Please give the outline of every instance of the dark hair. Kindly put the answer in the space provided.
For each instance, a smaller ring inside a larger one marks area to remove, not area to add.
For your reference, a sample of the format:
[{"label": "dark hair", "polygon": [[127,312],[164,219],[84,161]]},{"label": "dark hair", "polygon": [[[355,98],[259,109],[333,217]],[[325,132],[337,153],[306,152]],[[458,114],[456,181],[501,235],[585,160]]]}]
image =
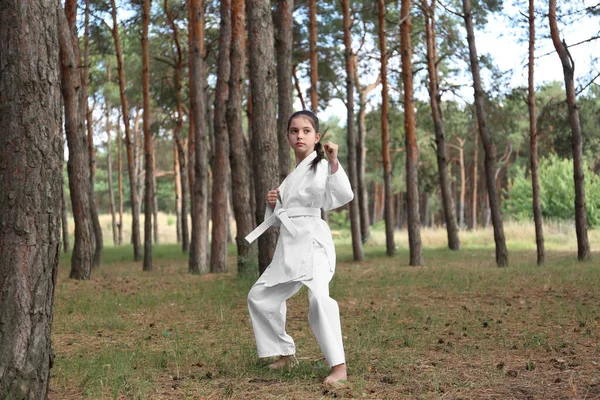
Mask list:
[{"label": "dark hair", "polygon": [[[287,127],[287,131],[289,131],[292,120],[298,117],[306,117],[310,122],[312,126],[315,131],[315,133],[319,133],[319,121],[316,115],[312,112],[308,110],[302,110],[294,113],[289,118]],[[314,150],[318,153],[317,154],[316,158],[311,162],[310,167],[315,172],[317,167],[320,161],[324,159],[324,152],[323,147],[320,141],[315,144]]]}]

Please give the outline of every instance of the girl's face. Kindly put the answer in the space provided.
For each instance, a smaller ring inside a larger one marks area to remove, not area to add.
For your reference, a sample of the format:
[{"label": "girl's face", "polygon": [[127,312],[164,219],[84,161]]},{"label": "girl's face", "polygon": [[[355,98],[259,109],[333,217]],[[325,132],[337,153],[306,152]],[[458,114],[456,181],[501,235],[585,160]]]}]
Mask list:
[{"label": "girl's face", "polygon": [[291,121],[287,135],[288,141],[297,156],[303,158],[305,157],[314,151],[315,144],[320,140],[322,134],[315,132],[315,131],[311,121],[308,117],[298,116]]}]

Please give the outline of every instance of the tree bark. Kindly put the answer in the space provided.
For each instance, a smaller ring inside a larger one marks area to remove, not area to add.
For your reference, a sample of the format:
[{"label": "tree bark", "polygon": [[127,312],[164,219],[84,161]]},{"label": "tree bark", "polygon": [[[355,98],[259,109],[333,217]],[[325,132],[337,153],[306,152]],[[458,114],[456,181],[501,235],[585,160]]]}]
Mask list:
[{"label": "tree bark", "polygon": [[385,0],[378,0],[378,20],[379,18],[378,30],[381,60],[382,99],[381,113],[382,133],[382,152],[383,164],[384,186],[384,213],[386,237],[386,252],[388,256],[393,256],[396,252],[394,237],[393,194],[392,189],[392,174],[391,161],[389,149],[388,93],[387,76],[387,57],[385,21]]},{"label": "tree bark", "polygon": [[349,0],[342,0],[345,55],[346,75],[346,89],[347,97],[346,101],[347,113],[347,143],[348,151],[347,162],[349,179],[354,193],[354,199],[348,204],[351,229],[353,253],[353,257],[355,261],[359,261],[364,258],[362,244],[358,191],[357,172],[357,145],[354,130],[354,88],[353,79],[355,75],[353,70],[354,64],[352,46],[350,8]]},{"label": "tree bark", "polygon": [[471,229],[473,230],[477,229],[478,213],[478,181],[479,177],[478,172],[478,156],[479,144],[478,142],[479,134],[476,128],[474,131],[474,149],[473,166],[473,170],[472,197],[472,212]]},{"label": "tree bark", "polygon": [[[292,65],[292,74],[296,91],[301,104],[303,110],[306,110],[306,106],[302,92],[301,88],[300,87],[299,80],[296,71],[296,65]],[[287,129],[287,125],[286,123],[286,127]]]},{"label": "tree bark", "polygon": [[530,125],[530,160],[533,196],[532,202],[536,236],[537,260],[537,265],[543,265],[545,262],[545,251],[543,229],[538,172],[537,124],[535,97],[535,87],[534,72],[535,60],[534,56],[535,50],[535,11],[534,0],[529,0],[529,51],[528,80],[528,106]]},{"label": "tree bark", "polygon": [[[111,107],[107,98],[105,98],[106,108],[106,121],[105,125],[107,136],[107,174],[109,198],[109,211],[111,215],[111,223],[114,247],[118,245],[118,237],[116,217],[114,199],[114,195],[112,175],[112,151],[111,153],[112,141],[111,130],[112,128],[110,120]],[[107,82],[111,83],[111,68],[110,61],[107,62]]]},{"label": "tree bark", "polygon": [[[275,108],[275,83],[276,71],[274,59],[273,27],[271,17],[269,0],[247,0],[250,58],[250,79],[252,98],[252,137],[251,141],[254,175],[256,207],[255,211],[257,224],[263,223],[265,212],[265,197],[267,192],[278,186],[278,157]],[[259,255],[259,272],[262,274],[272,259],[277,239],[277,235],[274,229],[270,229],[258,239]]]},{"label": "tree bark", "polygon": [[229,178],[229,142],[226,117],[226,107],[229,93],[228,83],[230,75],[231,17],[231,0],[221,0],[220,8],[219,50],[217,64],[217,80],[215,92],[214,119],[214,157],[213,172],[212,209],[211,215],[212,221],[212,233],[210,270],[214,273],[220,273],[227,272],[227,213]]},{"label": "tree bark", "polygon": [[[181,97],[181,84],[183,65],[183,58],[182,51],[179,39],[179,33],[174,16],[170,13],[168,5],[168,0],[164,0],[164,9],[172,31],[177,53],[177,60],[174,70],[174,83],[177,112],[177,122],[173,134],[176,146],[179,164],[179,179],[181,190],[181,202],[180,215],[182,252],[189,252],[189,233],[187,215],[187,209],[188,187],[188,174],[185,151],[180,134],[184,124],[183,117],[183,103]],[[193,136],[190,132],[189,137]]]},{"label": "tree bark", "polygon": [[182,222],[181,217],[181,206],[182,208],[181,193],[182,189],[181,184],[181,178],[180,169],[179,158],[176,141],[173,141],[174,146],[173,150],[174,162],[174,173],[175,189],[175,195],[176,205],[175,209],[176,213],[176,237],[177,243],[181,243],[182,239],[181,226]]},{"label": "tree bark", "polygon": [[144,207],[145,218],[144,225],[144,250],[143,271],[153,271],[152,252],[152,220],[154,205],[153,201],[154,183],[153,139],[150,129],[150,95],[149,91],[150,85],[148,33],[150,16],[150,0],[143,0],[142,7],[142,62],[143,66],[142,79],[143,105],[144,156],[145,162],[145,184]]},{"label": "tree bark", "polygon": [[424,265],[423,255],[419,221],[419,203],[418,180],[418,150],[416,132],[412,63],[412,48],[411,44],[412,24],[410,15],[411,4],[410,0],[401,0],[401,22],[400,30],[401,38],[401,62],[404,91],[406,166],[407,212],[407,221],[409,241],[409,264],[413,266]]},{"label": "tree bark", "polygon": [[460,200],[459,211],[459,226],[464,229],[465,223],[464,221],[465,211],[466,181],[466,174],[464,160],[464,149],[465,139],[456,138],[460,145],[454,145],[449,143],[449,145],[459,151],[459,163],[461,178]]},{"label": "tree bark", "polygon": [[359,111],[357,119],[358,123],[357,156],[357,175],[358,195],[360,214],[360,219],[361,235],[363,243],[367,241],[370,235],[370,222],[369,213],[368,190],[366,183],[366,155],[367,151],[366,144],[366,115],[367,95],[381,83],[381,75],[378,75],[376,81],[363,89],[360,84],[358,73],[358,68],[356,60],[356,56],[354,56],[354,78],[359,94]]},{"label": "tree bark", "polygon": [[277,30],[275,40],[277,60],[278,113],[277,122],[277,132],[279,148],[279,181],[282,182],[286,177],[290,170],[290,151],[287,139],[287,127],[288,119],[293,112],[292,58],[293,40],[293,16],[294,0],[278,0],[275,24]]},{"label": "tree bark", "polygon": [[[113,242],[116,247],[118,243],[116,220],[116,217],[114,201],[114,196],[112,174],[112,156],[111,152],[112,144],[110,117],[110,106],[106,99],[106,122],[107,144],[107,177],[108,183],[109,205],[109,211],[111,215],[111,226],[112,228]],[[108,65],[108,74],[110,79],[110,64]],[[108,82],[110,82],[109,78]]]},{"label": "tree bark", "polygon": [[50,371],[52,367],[51,330],[60,247],[60,226],[63,179],[63,154],[62,113],[58,30],[62,27],[57,13],[64,14],[59,2],[3,0],[0,5],[0,125],[0,257],[0,381],[0,399],[46,399],[49,391]]},{"label": "tree bark", "polygon": [[[99,220],[98,209],[95,198],[95,167],[96,163],[95,156],[95,150],[93,138],[93,119],[92,117],[93,109],[90,109],[88,99],[89,67],[89,10],[90,0],[86,0],[85,4],[84,31],[84,44],[83,67],[81,70],[83,86],[83,94],[85,101],[84,105],[85,109],[87,134],[88,138],[88,145],[90,168],[90,203],[95,242],[95,246],[93,266],[98,268],[101,263],[103,251],[103,234]],[[71,28],[76,31],[75,27]]]},{"label": "tree bark", "polygon": [[117,120],[117,136],[118,158],[118,181],[119,203],[119,211],[118,234],[118,245],[121,246],[123,241],[123,234],[122,236],[123,228],[123,186],[122,177],[123,173],[122,162],[122,133],[120,127],[120,119],[121,115],[119,112],[119,117]]},{"label": "tree bark", "polygon": [[231,73],[229,79],[229,96],[227,102],[226,120],[230,143],[230,152],[229,159],[231,167],[232,206],[236,223],[236,239],[238,272],[242,272],[248,263],[249,251],[250,247],[244,239],[247,234],[251,232],[253,227],[252,212],[250,205],[250,188],[249,165],[242,124],[242,88],[244,67],[245,43],[245,13],[244,0],[232,0],[232,11],[231,15],[232,25],[232,38],[230,52]]},{"label": "tree bark", "polygon": [[309,0],[309,47],[310,69],[310,92],[311,108],[312,112],[316,114],[318,111],[318,69],[317,46],[317,22],[316,18],[317,8],[317,4],[316,0]]},{"label": "tree bark", "polygon": [[444,124],[442,119],[441,104],[441,95],[439,92],[439,76],[437,66],[438,59],[437,52],[435,26],[435,14],[436,0],[432,0],[431,5],[428,4],[428,0],[422,0],[425,19],[425,28],[427,44],[427,59],[429,78],[429,83],[430,105],[434,124],[438,170],[438,174],[447,233],[448,248],[452,250],[460,250],[460,240],[458,234],[458,230],[455,207],[450,186],[450,178],[448,170],[448,159],[446,147],[445,130]]},{"label": "tree bark", "polygon": [[65,110],[65,129],[69,151],[69,159],[67,165],[72,206],[75,225],[75,240],[71,262],[70,279],[90,279],[93,264],[94,244],[90,204],[89,155],[87,145],[87,137],[85,131],[85,116],[81,106],[85,100],[83,96],[81,78],[77,54],[73,43],[75,39],[63,11],[59,10],[58,14],[59,24],[59,29],[62,93]]},{"label": "tree bark", "polygon": [[484,162],[486,181],[493,225],[496,251],[496,263],[498,267],[504,267],[508,266],[508,253],[505,240],[503,225],[503,220],[499,196],[494,179],[495,174],[496,150],[495,145],[491,139],[488,130],[486,114],[484,106],[484,93],[481,84],[480,72],[475,40],[470,0],[463,0],[463,12],[467,33],[467,39],[469,47],[470,64],[473,77],[474,96],[476,109],[479,132],[484,149],[485,155]]},{"label": "tree bark", "polygon": [[142,260],[139,220],[139,213],[138,192],[136,186],[136,178],[134,170],[134,163],[132,143],[133,144],[130,130],[129,121],[129,109],[125,91],[126,85],[124,72],[123,59],[118,29],[116,4],[115,0],[111,0],[111,11],[113,23],[112,31],[115,47],[118,67],[120,94],[122,109],[122,114],[125,131],[125,139],[127,152],[128,170],[130,185],[130,198],[132,209],[132,235],[131,239],[133,244],[134,260],[138,261]]},{"label": "tree bark", "polygon": [[584,177],[583,158],[583,141],[579,116],[579,111],[576,100],[576,94],[574,80],[574,62],[569,52],[565,40],[561,42],[556,17],[556,0],[550,0],[549,5],[549,22],[552,41],[555,48],[561,61],[565,83],[566,98],[569,114],[569,121],[572,133],[571,137],[574,171],[575,201],[575,220],[578,249],[578,259],[581,261],[589,261],[591,258],[591,252],[588,237],[588,231],[586,209],[585,181]]},{"label": "tree bark", "polygon": [[207,173],[208,165],[207,141],[204,120],[204,92],[202,48],[201,43],[203,38],[202,23],[204,11],[203,0],[190,0],[189,5],[191,9],[190,32],[192,48],[191,47],[190,92],[192,107],[191,111],[194,128],[193,134],[195,151],[193,198],[192,207],[192,239],[190,245],[189,272],[193,274],[203,274],[209,271],[207,260],[207,240],[208,236],[207,225],[203,222],[207,220],[207,181],[208,177]]}]

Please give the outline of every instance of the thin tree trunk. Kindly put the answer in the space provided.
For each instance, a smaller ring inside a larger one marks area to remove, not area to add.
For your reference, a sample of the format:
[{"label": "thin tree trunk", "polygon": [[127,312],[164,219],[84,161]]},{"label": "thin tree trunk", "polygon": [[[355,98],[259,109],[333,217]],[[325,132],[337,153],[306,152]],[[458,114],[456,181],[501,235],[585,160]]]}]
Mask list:
[{"label": "thin tree trunk", "polygon": [[474,139],[474,155],[473,168],[472,201],[472,218],[471,222],[472,224],[471,229],[473,230],[477,229],[478,211],[478,178],[479,180],[478,171],[478,156],[479,144],[478,142],[479,134],[476,128],[474,131],[475,136]]},{"label": "thin tree trunk", "polygon": [[445,130],[444,124],[442,119],[441,104],[441,95],[439,92],[439,79],[437,65],[437,52],[435,26],[435,14],[436,0],[432,0],[431,7],[428,3],[428,0],[422,0],[425,19],[425,28],[427,44],[427,59],[429,78],[429,83],[430,105],[434,124],[439,181],[447,233],[448,248],[452,250],[459,250],[460,246],[454,201],[453,201],[450,184],[451,181],[448,170],[448,160],[446,147]]},{"label": "thin tree trunk", "polygon": [[464,223],[465,209],[466,181],[466,174],[464,160],[464,149],[465,139],[456,138],[459,143],[459,146],[455,145],[449,143],[449,145],[459,151],[459,162],[461,178],[460,200],[459,213],[459,224],[460,228],[464,228],[465,222]]},{"label": "thin tree trunk", "polygon": [[535,61],[534,55],[535,49],[535,11],[534,0],[529,0],[529,54],[528,77],[528,106],[530,125],[530,160],[532,184],[533,198],[532,202],[536,235],[537,259],[537,265],[543,265],[545,262],[545,251],[540,197],[540,193],[538,173],[537,125],[536,114],[534,69]]},{"label": "thin tree trunk", "polygon": [[366,144],[366,115],[367,95],[381,83],[381,75],[378,75],[376,81],[363,89],[361,87],[358,75],[358,68],[356,60],[356,56],[354,56],[354,66],[353,70],[354,74],[354,78],[359,94],[358,132],[357,147],[357,179],[360,216],[361,235],[363,243],[367,241],[370,235],[370,222],[369,213],[368,190],[366,183],[366,155],[367,151]]},{"label": "thin tree trunk", "polygon": [[154,206],[153,202],[154,182],[153,140],[150,128],[150,95],[149,90],[150,84],[148,35],[150,15],[150,0],[144,0],[142,4],[142,62],[143,66],[142,81],[143,103],[144,158],[145,160],[145,184],[144,207],[145,220],[144,223],[144,250],[143,271],[153,271],[152,250],[152,219]]},{"label": "thin tree trunk", "polygon": [[95,150],[93,138],[93,119],[92,117],[93,109],[90,109],[88,99],[89,65],[89,10],[90,0],[86,0],[85,4],[84,21],[84,45],[83,68],[81,68],[83,87],[83,91],[86,122],[90,168],[90,203],[95,242],[95,246],[93,267],[99,267],[101,263],[103,251],[103,234],[99,220],[98,209],[95,197],[95,167],[96,163],[95,156]]},{"label": "thin tree trunk", "polygon": [[549,5],[549,23],[552,40],[562,64],[565,83],[566,98],[569,112],[569,120],[572,134],[571,139],[573,157],[574,173],[575,199],[575,220],[578,249],[578,259],[581,261],[589,261],[591,257],[590,245],[588,240],[586,206],[585,184],[583,162],[583,140],[582,136],[574,82],[574,62],[569,52],[565,40],[561,42],[556,17],[556,0],[550,0]]},{"label": "thin tree trunk", "polygon": [[274,20],[276,28],[276,34],[275,41],[277,60],[278,113],[277,122],[277,132],[279,148],[279,179],[281,183],[284,180],[290,171],[290,151],[287,140],[287,125],[289,116],[293,113],[292,59],[293,39],[293,16],[294,0],[278,0],[276,16]]},{"label": "thin tree trunk", "polygon": [[64,254],[70,252],[70,242],[68,224],[68,218],[66,200],[66,195],[64,189],[64,184],[62,190],[62,208],[61,213],[62,221],[62,227],[63,249]]},{"label": "thin tree trunk", "polygon": [[416,128],[412,65],[412,49],[411,45],[412,23],[410,15],[411,0],[402,0],[401,5],[401,61],[404,90],[405,128],[406,168],[407,206],[410,265],[415,266],[424,264],[419,222],[419,203],[418,180],[418,150],[416,134]]},{"label": "thin tree trunk", "polygon": [[[188,171],[186,168],[186,160],[185,151],[180,134],[183,127],[183,103],[181,97],[181,84],[183,64],[183,57],[179,37],[179,33],[174,16],[170,13],[167,0],[164,0],[164,9],[172,31],[177,51],[177,60],[174,70],[174,83],[177,112],[177,123],[173,132],[179,164],[179,182],[181,189],[181,194],[180,198],[181,202],[180,212],[181,234],[182,252],[189,252],[189,235],[187,215],[187,203],[189,183],[188,180]],[[189,138],[194,137],[190,132]]]},{"label": "thin tree trunk", "polygon": [[[195,128],[194,120],[195,118],[192,112],[193,108],[193,104],[192,93],[190,93],[190,108],[188,122],[188,180],[190,199],[190,215],[192,227],[190,229],[190,235],[192,235],[191,229],[195,226],[195,220],[194,207],[195,203],[194,194],[195,168]],[[193,16],[192,12],[191,1],[188,1],[187,5],[188,17],[188,71],[189,69],[188,79],[191,84],[191,76],[194,65],[193,61],[194,53],[194,48],[192,28],[192,24]],[[188,253],[190,250],[188,247]]]},{"label": "thin tree trunk", "polygon": [[244,238],[252,230],[253,224],[250,203],[250,189],[249,164],[242,126],[242,89],[244,65],[245,43],[245,17],[244,0],[232,0],[232,11],[231,15],[232,25],[232,38],[230,52],[230,61],[231,67],[229,81],[229,96],[227,102],[226,120],[230,143],[230,153],[229,158],[231,170],[232,204],[236,225],[237,264],[238,272],[242,272],[248,264],[250,248]]},{"label": "thin tree trunk", "polygon": [[[118,243],[115,207],[114,200],[114,196],[112,174],[112,152],[111,154],[112,143],[110,117],[110,106],[107,100],[106,105],[106,122],[107,144],[107,177],[108,183],[109,205],[109,209],[111,216],[111,222],[113,241],[115,247]],[[109,73],[109,78],[110,76],[110,65],[107,66]],[[108,80],[110,83],[110,79]]]},{"label": "thin tree trunk", "polygon": [[190,86],[192,106],[191,112],[194,123],[195,160],[194,171],[194,191],[192,207],[192,236],[189,261],[189,272],[195,274],[203,274],[209,271],[207,260],[207,241],[208,235],[206,222],[208,210],[207,203],[207,178],[208,161],[207,142],[204,120],[204,92],[202,48],[201,43],[203,39],[202,24],[204,11],[203,0],[192,0],[188,3],[191,8],[190,33],[192,40],[192,48],[190,78]]},{"label": "thin tree trunk", "polygon": [[119,203],[119,211],[118,234],[118,245],[121,246],[123,241],[123,186],[122,177],[123,173],[122,162],[122,133],[120,127],[120,121],[121,115],[119,112],[119,117],[117,120],[117,136],[118,158],[118,181]]},{"label": "thin tree trunk", "polygon": [[385,21],[385,0],[378,0],[379,33],[379,39],[381,63],[382,95],[381,117],[382,129],[382,150],[383,164],[384,186],[384,205],[386,240],[386,252],[388,256],[393,256],[396,252],[394,237],[394,225],[393,207],[392,176],[391,161],[389,149],[388,95],[387,76],[387,57]]},{"label": "thin tree trunk", "polygon": [[316,0],[309,0],[309,47],[310,69],[310,92],[311,108],[312,112],[317,113],[318,111],[318,70],[317,47],[317,22],[316,18],[317,8],[317,4]]},{"label": "thin tree trunk", "polygon": [[[152,176],[153,182],[153,187],[152,200],[153,208],[152,212],[153,216],[153,230],[152,228],[153,236],[153,240],[155,244],[159,244],[159,236],[158,231],[159,233],[158,222],[158,202],[157,195],[158,189],[157,182],[156,178],[157,178],[156,174],[153,172]],[[156,157],[153,156],[153,171],[156,171]]]},{"label": "thin tree trunk", "polygon": [[214,273],[220,273],[227,272],[227,211],[229,179],[229,141],[226,117],[226,107],[229,94],[228,85],[230,74],[231,18],[231,0],[221,0],[220,7],[219,51],[218,55],[217,78],[215,93],[214,118],[214,141],[215,145],[214,152],[212,203],[211,207],[212,231],[210,270]]},{"label": "thin tree trunk", "polygon": [[132,209],[132,238],[134,257],[134,261],[140,261],[142,257],[141,250],[140,230],[139,223],[138,192],[135,184],[136,180],[134,169],[134,164],[132,144],[132,139],[129,124],[129,110],[125,91],[126,85],[124,70],[122,53],[118,29],[116,4],[115,0],[111,0],[111,9],[113,24],[112,33],[115,45],[118,67],[120,94],[122,109],[122,114],[125,131],[125,138],[127,153],[128,169],[130,184],[130,198]]},{"label": "thin tree trunk", "polygon": [[495,146],[488,132],[487,120],[484,105],[484,93],[481,85],[481,81],[479,69],[479,60],[477,54],[471,10],[470,0],[463,0],[463,12],[467,33],[467,39],[469,46],[470,64],[473,77],[474,95],[477,117],[479,132],[484,149],[485,155],[484,162],[486,181],[493,225],[496,251],[496,263],[498,267],[504,267],[508,266],[508,253],[505,240],[503,225],[503,220],[499,196],[496,187],[494,179],[495,174],[496,150]]},{"label": "thin tree trunk", "polygon": [[75,225],[75,240],[71,262],[70,278],[83,280],[90,279],[93,264],[94,242],[90,205],[89,156],[87,145],[87,137],[85,131],[85,116],[81,106],[84,100],[81,81],[82,77],[79,71],[79,60],[78,53],[74,44],[75,38],[62,9],[58,11],[59,29],[62,94],[64,103],[65,127],[69,152],[67,167],[72,207]]},{"label": "thin tree trunk", "polygon": [[[117,246],[118,242],[116,217],[114,199],[114,194],[112,176],[112,151],[111,153],[112,142],[111,131],[112,127],[110,121],[111,108],[107,98],[105,98],[106,108],[106,122],[107,144],[107,174],[109,198],[109,211],[111,215],[111,223],[114,246]],[[111,68],[110,61],[107,62],[107,82],[111,82]]]},{"label": "thin tree trunk", "polygon": [[[250,79],[252,98],[252,148],[256,206],[255,212],[257,225],[263,222],[265,213],[265,197],[267,192],[278,186],[278,157],[275,108],[275,83],[276,71],[274,59],[273,27],[271,17],[269,0],[247,0],[247,5],[250,58]],[[276,230],[272,229],[258,238],[259,256],[259,272],[262,274],[270,262],[274,253],[277,237]]]},{"label": "thin tree trunk", "polygon": [[347,97],[346,101],[347,113],[347,136],[348,158],[347,162],[349,178],[354,195],[354,199],[348,204],[349,208],[353,253],[353,257],[356,262],[364,259],[360,225],[360,218],[359,201],[357,193],[358,186],[357,177],[357,165],[356,167],[357,152],[356,139],[354,131],[354,86],[353,81],[354,73],[353,69],[354,65],[353,60],[350,11],[349,0],[342,0],[344,37],[346,72],[346,85]]},{"label": "thin tree trunk", "polygon": [[173,141],[174,146],[173,150],[174,162],[174,174],[176,201],[176,237],[177,243],[181,243],[182,238],[181,227],[182,223],[181,216],[181,209],[182,205],[181,192],[182,191],[179,158],[176,140]]},{"label": "thin tree trunk", "polygon": [[[59,2],[23,1],[5,0],[0,6],[0,49],[2,69],[0,76],[0,214],[0,333],[0,399],[44,399],[48,398],[50,375],[54,357],[51,346],[51,328],[60,249],[60,222],[63,178],[63,147],[59,45],[59,12],[65,18]],[[77,65],[73,65],[73,71],[77,73]]]}]

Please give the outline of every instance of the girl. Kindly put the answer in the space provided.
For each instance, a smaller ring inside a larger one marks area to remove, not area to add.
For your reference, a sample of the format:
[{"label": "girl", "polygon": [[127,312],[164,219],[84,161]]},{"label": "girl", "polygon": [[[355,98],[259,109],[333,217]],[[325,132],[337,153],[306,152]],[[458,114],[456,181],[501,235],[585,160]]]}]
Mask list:
[{"label": "girl", "polygon": [[[294,340],[285,332],[286,301],[304,285],[308,287],[309,309],[309,322],[331,370],[330,375],[324,380],[324,384],[336,386],[343,384],[347,376],[338,305],[336,301],[329,297],[329,283],[334,274],[336,258],[334,244],[328,225],[320,217],[322,207],[325,211],[340,207],[353,199],[353,192],[348,178],[337,158],[338,146],[330,141],[321,146],[318,119],[311,111],[298,111],[291,116],[288,123],[287,139],[295,154],[296,168],[282,183],[279,188],[268,192],[265,221],[246,237],[249,243],[253,241],[271,226],[281,226],[280,235],[271,264],[253,286],[248,295],[248,306],[260,358],[280,356],[270,367],[274,369],[290,368],[296,364]],[[327,161],[324,157],[323,146],[327,155]]]}]

